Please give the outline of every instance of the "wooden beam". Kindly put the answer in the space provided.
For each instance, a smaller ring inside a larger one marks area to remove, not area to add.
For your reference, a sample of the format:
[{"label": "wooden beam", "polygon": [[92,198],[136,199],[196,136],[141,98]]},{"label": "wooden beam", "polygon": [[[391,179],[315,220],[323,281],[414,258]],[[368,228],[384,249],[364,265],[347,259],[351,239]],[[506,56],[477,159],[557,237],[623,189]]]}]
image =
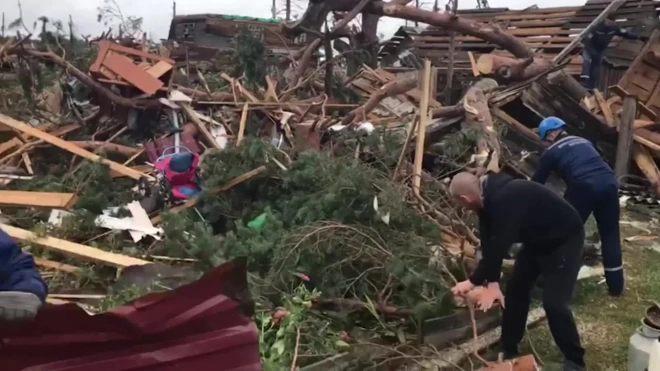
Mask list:
[{"label": "wooden beam", "polygon": [[246,102],[243,107],[239,125],[239,130],[237,136],[236,142],[236,146],[240,145],[241,141],[243,140],[246,124],[248,113],[249,108],[249,104]]},{"label": "wooden beam", "polygon": [[34,257],[35,264],[38,266],[49,269],[53,269],[72,274],[79,272],[81,269],[78,267],[62,263],[36,257]]},{"label": "wooden beam", "polygon": [[[473,352],[480,352],[486,348],[496,343],[501,338],[501,326],[478,337],[476,341],[471,339],[456,347],[452,347],[443,350],[430,360],[431,364],[442,370],[455,369],[455,365],[460,364]],[[528,327],[536,323],[545,318],[546,314],[543,308],[535,308],[529,312],[526,322]]]},{"label": "wooden beam", "polygon": [[28,135],[35,137],[60,148],[79,156],[95,162],[100,162],[109,166],[111,170],[121,173],[136,180],[138,180],[145,175],[120,164],[103,158],[93,153],[83,149],[57,137],[39,130],[29,125],[2,114],[0,114],[0,124],[4,125]]},{"label": "wooden beam", "polygon": [[651,183],[653,186],[656,196],[660,196],[660,171],[657,166],[655,162],[645,147],[639,144],[634,144],[632,147],[633,158],[641,171]]},{"label": "wooden beam", "polygon": [[415,194],[419,195],[420,191],[421,183],[422,165],[424,150],[425,132],[426,126],[429,121],[429,98],[431,81],[431,62],[427,58],[424,62],[424,72],[422,82],[422,93],[419,111],[419,123],[417,133],[414,164],[413,183],[413,190]]},{"label": "wooden beam", "polygon": [[209,146],[219,149],[221,148],[213,136],[201,120],[196,112],[192,108],[189,104],[183,103],[181,106],[184,112],[189,119],[196,125],[206,141]]},{"label": "wooden beam", "polygon": [[18,138],[15,137],[10,140],[3,143],[0,143],[0,155],[4,154],[3,153],[13,149],[22,145],[22,141]]},{"label": "wooden beam", "polygon": [[491,112],[497,117],[504,121],[516,132],[526,137],[532,141],[538,149],[544,149],[547,147],[537,134],[531,129],[527,127],[511,116],[499,108],[495,107],[491,107]]},{"label": "wooden beam", "polygon": [[615,123],[614,116],[609,105],[606,102],[601,92],[594,88],[594,94],[602,112],[606,122],[609,127],[615,127]]},{"label": "wooden beam", "polygon": [[76,194],[66,193],[36,192],[22,191],[14,191],[0,190],[0,206],[27,207],[61,209],[69,209],[74,205],[77,200]]},{"label": "wooden beam", "polygon": [[151,264],[150,262],[128,256],[105,251],[92,247],[71,242],[64,240],[46,236],[42,237],[33,232],[4,224],[0,224],[0,229],[4,230],[9,236],[19,241],[29,244],[35,244],[40,246],[47,250],[67,255],[70,255],[80,259],[112,266],[120,268],[125,268],[130,266]]},{"label": "wooden beam", "polygon": [[626,96],[623,100],[623,108],[621,120],[619,127],[619,132],[615,165],[615,172],[617,179],[627,174],[628,174],[628,167],[630,159],[630,151],[633,141],[633,127],[635,119],[637,115],[637,99],[633,96]]},{"label": "wooden beam", "polygon": [[617,11],[627,0],[614,0],[585,28],[583,29],[577,37],[559,53],[553,58],[553,63],[557,64],[561,64],[564,59],[571,54],[571,53],[591,32],[598,24],[605,20],[608,15]]},{"label": "wooden beam", "polygon": [[645,147],[649,150],[651,150],[654,157],[659,158],[660,158],[660,145],[656,144],[650,140],[647,139],[641,136],[637,133],[633,133],[633,140],[638,143]]}]

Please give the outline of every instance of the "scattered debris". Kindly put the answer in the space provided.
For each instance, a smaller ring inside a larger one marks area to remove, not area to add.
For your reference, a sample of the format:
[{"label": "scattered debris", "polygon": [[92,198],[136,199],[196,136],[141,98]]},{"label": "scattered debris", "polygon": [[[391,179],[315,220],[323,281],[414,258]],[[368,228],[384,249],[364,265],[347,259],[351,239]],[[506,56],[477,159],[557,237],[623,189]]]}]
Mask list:
[{"label": "scattered debris", "polygon": [[[466,278],[476,263],[478,241],[473,214],[458,209],[448,195],[446,179],[458,171],[501,171],[529,180],[545,147],[534,130],[544,116],[564,117],[570,131],[593,141],[606,159],[622,171],[623,206],[660,205],[659,135],[660,31],[643,14],[658,16],[658,2],[624,1],[615,13],[650,39],[646,42],[614,39],[606,57],[600,89],[589,92],[574,79],[581,63],[579,36],[608,6],[607,2],[590,0],[582,7],[519,10],[499,9],[433,12],[396,2],[313,1],[295,23],[224,15],[175,15],[168,40],[160,44],[107,34],[88,42],[27,36],[0,38],[0,203],[3,229],[33,255],[51,288],[50,304],[36,323],[23,328],[31,334],[45,333],[36,344],[48,344],[64,336],[96,336],[88,332],[102,329],[124,343],[122,354],[142,354],[135,334],[124,333],[115,323],[133,323],[151,335],[183,326],[185,336],[199,336],[199,350],[229,328],[239,332],[243,368],[252,366],[257,340],[263,370],[322,369],[335,360],[343,369],[443,369],[460,363],[497,341],[498,313],[477,316],[474,325],[467,311],[447,293],[453,281]],[[108,355],[102,340],[90,347],[71,347],[29,360],[14,353],[7,360],[10,371],[57,361],[67,363],[84,353],[90,363],[119,362],[119,353]],[[429,25],[401,28],[390,41],[377,40],[376,25],[383,14]],[[534,357],[525,356],[510,364],[492,364],[483,369],[535,369]],[[167,319],[186,311],[198,313],[199,326],[186,327],[191,318],[168,324]],[[582,268],[579,279],[604,275],[602,266]],[[232,317],[225,328],[209,322],[208,313]],[[322,31],[327,14],[334,14],[334,29]],[[166,344],[148,342],[149,351],[168,351]],[[530,324],[544,317],[542,309],[530,312]],[[88,324],[76,335],[68,330],[77,322]],[[224,303],[227,296],[231,304],[198,309],[212,301]],[[473,328],[488,332],[473,343]],[[635,236],[629,241],[651,241],[656,236]],[[560,190],[564,184],[554,177],[549,185]],[[362,13],[361,29],[351,21]],[[220,351],[207,353],[221,363]],[[23,337],[19,329],[4,337]],[[180,363],[195,355],[184,351]]]}]

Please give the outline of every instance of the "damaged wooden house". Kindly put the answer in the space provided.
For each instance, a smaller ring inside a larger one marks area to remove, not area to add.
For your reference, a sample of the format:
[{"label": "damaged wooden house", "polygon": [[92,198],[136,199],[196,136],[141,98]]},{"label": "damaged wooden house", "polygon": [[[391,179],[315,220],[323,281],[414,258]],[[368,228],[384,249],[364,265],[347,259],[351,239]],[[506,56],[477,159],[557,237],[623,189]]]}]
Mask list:
[{"label": "damaged wooden house", "polygon": [[171,58],[183,64],[187,61],[195,65],[201,62],[213,63],[213,67],[220,68],[227,65],[229,55],[234,47],[232,39],[242,30],[247,30],[263,43],[273,60],[288,56],[292,52],[300,51],[305,45],[308,35],[304,33],[294,38],[287,37],[281,33],[281,21],[277,19],[269,19],[231,15],[211,14],[194,14],[192,15],[177,15],[172,20],[167,41],[164,43],[172,48]]},{"label": "damaged wooden house", "polygon": [[[650,40],[646,42],[615,37],[606,52],[597,89],[590,93],[578,83],[582,64],[582,38],[585,30],[613,2],[601,0],[590,0],[581,6],[513,10],[506,8],[459,10],[458,15],[467,20],[498,25],[508,34],[526,45],[532,51],[534,60],[541,59],[558,66],[544,78],[537,77],[512,84],[504,82],[510,92],[515,85],[519,90],[503,99],[491,100],[491,111],[495,119],[505,121],[524,135],[506,143],[511,150],[525,153],[525,161],[515,164],[507,163],[523,176],[529,176],[533,173],[537,157],[536,152],[542,151],[542,145],[532,132],[545,116],[560,116],[570,125],[570,131],[590,139],[613,165],[617,160],[617,143],[621,129],[624,97],[633,97],[638,101],[633,130],[634,144],[618,156],[631,154],[641,173],[649,182],[644,184],[660,195],[660,174],[653,158],[660,158],[660,133],[654,132],[660,109],[660,45],[659,16],[660,2],[631,0],[621,2],[614,11],[618,24]],[[438,101],[455,104],[477,80],[494,75],[496,63],[504,58],[514,60],[511,52],[476,37],[451,32],[441,28],[420,25],[416,27],[401,27],[390,41],[381,48],[379,56],[381,66],[388,72],[403,76],[419,69],[425,58],[431,60],[437,72],[436,86],[446,86],[448,73],[453,76],[451,103],[437,91]],[[618,175],[627,174],[619,168]]]},{"label": "damaged wooden house", "polygon": [[[489,71],[480,71],[477,62],[480,56],[487,54],[506,57],[513,57],[510,52],[476,37],[455,34],[452,53],[452,39],[451,32],[441,28],[419,24],[417,27],[401,27],[381,49],[379,55],[381,66],[387,67],[390,72],[404,72],[421,68],[423,58],[429,58],[438,72],[438,86],[444,86],[446,73],[451,63],[454,74],[454,88],[459,92],[479,75]],[[514,10],[507,8],[494,8],[458,10],[457,14],[465,19],[485,23],[494,23],[503,28],[506,33],[525,43],[534,53],[536,57],[552,60],[574,40],[612,1],[602,0],[589,0],[582,6],[543,8],[538,7],[520,10]],[[598,90],[607,94],[608,87],[616,84],[642,49],[643,42],[626,40],[616,37],[607,51]],[[617,23],[641,36],[650,37],[652,32],[660,25],[659,15],[660,2],[631,0],[625,2],[616,12],[618,19]],[[579,77],[582,61],[582,45],[578,44],[567,61],[564,71],[575,78]]]}]

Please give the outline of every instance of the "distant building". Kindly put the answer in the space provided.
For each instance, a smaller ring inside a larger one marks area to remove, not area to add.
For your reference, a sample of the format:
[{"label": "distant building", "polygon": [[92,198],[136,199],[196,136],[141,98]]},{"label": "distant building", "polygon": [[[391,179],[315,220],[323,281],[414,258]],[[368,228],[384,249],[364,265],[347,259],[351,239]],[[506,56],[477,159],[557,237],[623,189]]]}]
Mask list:
[{"label": "distant building", "polygon": [[225,54],[233,49],[232,40],[241,30],[247,29],[263,43],[272,56],[278,56],[287,55],[291,52],[298,51],[305,46],[307,39],[307,34],[302,34],[293,39],[284,35],[281,30],[282,24],[280,20],[228,15],[206,14],[174,16],[169,30],[168,43],[175,42],[180,46],[173,51],[172,57],[178,61],[186,59],[186,51],[188,60],[195,61],[208,60],[220,54]]}]

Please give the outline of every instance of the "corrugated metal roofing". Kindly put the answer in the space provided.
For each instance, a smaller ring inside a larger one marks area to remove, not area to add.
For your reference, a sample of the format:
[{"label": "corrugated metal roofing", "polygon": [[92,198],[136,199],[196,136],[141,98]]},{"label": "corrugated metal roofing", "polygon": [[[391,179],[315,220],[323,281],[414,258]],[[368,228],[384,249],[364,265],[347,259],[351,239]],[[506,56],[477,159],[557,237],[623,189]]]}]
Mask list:
[{"label": "corrugated metal roofing", "polygon": [[247,288],[245,260],[228,262],[211,271],[197,281],[168,292],[147,295],[130,304],[99,315],[91,316],[75,304],[45,306],[33,322],[22,324],[0,324],[0,371],[137,371],[141,370],[160,371],[261,371],[258,347],[258,330],[249,316],[244,313],[251,302]]}]

